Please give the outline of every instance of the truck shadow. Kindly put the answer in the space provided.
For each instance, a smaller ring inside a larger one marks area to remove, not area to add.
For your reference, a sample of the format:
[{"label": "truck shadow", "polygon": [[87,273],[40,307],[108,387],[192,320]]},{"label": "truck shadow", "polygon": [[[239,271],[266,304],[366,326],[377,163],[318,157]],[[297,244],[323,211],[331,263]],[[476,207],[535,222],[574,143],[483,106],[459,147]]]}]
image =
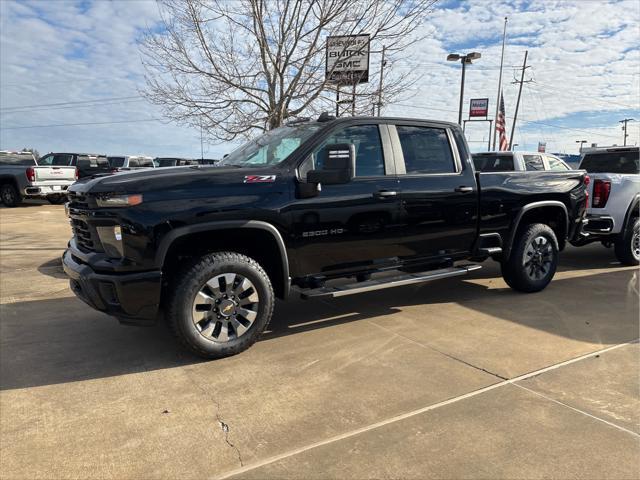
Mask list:
[{"label": "truck shadow", "polygon": [[[446,322],[448,318],[433,313],[443,304],[456,304],[471,311],[578,341],[609,345],[634,340],[638,335],[638,272],[630,269],[555,280],[544,292],[529,295],[512,292],[496,279],[487,282],[481,278],[470,277],[465,281],[450,279],[420,286],[404,287],[330,300],[278,302],[274,319],[259,341],[276,341],[281,337],[373,319],[390,318],[395,314],[409,315],[426,329],[438,322]],[[73,297],[68,297],[1,305],[0,320],[2,334],[0,346],[0,390],[55,384],[177,367],[203,362],[180,348],[163,323],[151,328],[120,327],[112,318],[93,310]],[[484,335],[481,327],[474,335]],[[417,306],[425,306],[426,311],[420,310]],[[241,355],[252,355],[251,351]]]}]

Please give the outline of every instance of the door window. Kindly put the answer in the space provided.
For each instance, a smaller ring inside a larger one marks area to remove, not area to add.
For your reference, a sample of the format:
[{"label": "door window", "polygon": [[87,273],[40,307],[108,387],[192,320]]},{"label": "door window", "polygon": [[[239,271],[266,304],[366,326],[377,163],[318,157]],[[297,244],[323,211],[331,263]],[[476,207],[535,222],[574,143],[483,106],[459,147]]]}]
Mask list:
[{"label": "door window", "polygon": [[397,130],[401,145],[407,174],[435,174],[456,173],[455,165],[447,134],[445,129],[427,127],[409,126],[405,126],[397,125]]},{"label": "door window", "polygon": [[544,170],[544,164],[541,155],[523,155],[523,157],[527,171],[537,171]]},{"label": "door window", "polygon": [[385,176],[384,158],[379,130],[377,125],[358,125],[344,128],[338,132],[334,133],[327,138],[313,154],[315,169],[321,169],[323,161],[326,156],[325,150],[329,145],[345,143],[354,145],[356,156],[356,168],[355,177],[376,176]]},{"label": "door window", "polygon": [[569,169],[566,164],[557,158],[552,156],[547,156],[548,161],[550,170],[559,170],[564,171],[569,170]]}]

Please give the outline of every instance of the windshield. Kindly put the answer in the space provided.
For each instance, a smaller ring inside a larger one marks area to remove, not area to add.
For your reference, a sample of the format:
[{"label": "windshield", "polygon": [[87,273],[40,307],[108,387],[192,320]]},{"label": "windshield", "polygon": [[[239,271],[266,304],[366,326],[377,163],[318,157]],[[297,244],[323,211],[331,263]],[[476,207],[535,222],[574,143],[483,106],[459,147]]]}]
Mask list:
[{"label": "windshield", "polygon": [[25,154],[0,153],[0,165],[22,165],[33,166],[37,164],[34,158],[31,153]]},{"label": "windshield", "polygon": [[270,131],[250,141],[227,156],[220,161],[218,165],[234,165],[246,167],[259,166],[275,165],[286,159],[291,153],[321,127],[317,124],[302,124],[304,125],[287,126],[281,127]]},{"label": "windshield", "polygon": [[580,165],[580,169],[584,169],[589,173],[606,173],[629,174],[639,174],[639,154],[640,150],[628,150],[626,151],[616,151],[592,153],[586,153]]},{"label": "windshield", "polygon": [[513,171],[514,169],[513,154],[478,154],[472,156],[474,164],[475,170],[481,172],[490,172]]}]

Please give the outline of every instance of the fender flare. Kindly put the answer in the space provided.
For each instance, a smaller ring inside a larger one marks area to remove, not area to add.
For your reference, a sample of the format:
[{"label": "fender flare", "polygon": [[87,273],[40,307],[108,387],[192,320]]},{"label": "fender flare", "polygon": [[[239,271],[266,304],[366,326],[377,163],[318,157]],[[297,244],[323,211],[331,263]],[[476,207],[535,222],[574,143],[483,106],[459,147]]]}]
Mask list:
[{"label": "fender flare", "polygon": [[567,208],[563,202],[555,200],[549,200],[545,201],[534,202],[524,205],[518,212],[513,223],[513,227],[510,232],[504,250],[504,257],[509,258],[514,239],[524,214],[532,210],[545,207],[560,207],[564,213],[565,223],[565,235],[569,235],[569,218]]},{"label": "fender flare", "polygon": [[621,232],[623,232],[626,230],[628,221],[632,218],[634,210],[637,210],[640,206],[640,194],[636,194],[633,199],[630,203],[625,214],[624,221]]},{"label": "fender flare", "polygon": [[237,229],[255,229],[269,232],[275,240],[280,253],[282,273],[283,291],[283,297],[287,298],[290,288],[289,264],[287,251],[282,236],[275,226],[269,223],[263,221],[249,220],[233,220],[229,221],[216,221],[184,226],[169,231],[161,240],[155,256],[155,262],[157,267],[161,270],[167,254],[172,244],[178,239],[186,235],[197,233],[220,230]]}]

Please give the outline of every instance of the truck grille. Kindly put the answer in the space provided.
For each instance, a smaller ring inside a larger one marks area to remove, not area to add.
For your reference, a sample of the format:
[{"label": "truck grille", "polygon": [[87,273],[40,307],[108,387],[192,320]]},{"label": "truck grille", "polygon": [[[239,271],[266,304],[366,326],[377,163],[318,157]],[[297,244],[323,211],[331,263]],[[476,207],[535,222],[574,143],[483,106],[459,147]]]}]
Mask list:
[{"label": "truck grille", "polygon": [[68,196],[70,204],[69,206],[70,208],[85,209],[89,209],[89,204],[88,200],[85,196],[75,192],[68,192]]},{"label": "truck grille", "polygon": [[87,223],[82,220],[71,218],[71,224],[74,236],[75,236],[77,245],[83,250],[92,252],[96,250],[96,242],[94,242],[92,232],[90,228]]}]

